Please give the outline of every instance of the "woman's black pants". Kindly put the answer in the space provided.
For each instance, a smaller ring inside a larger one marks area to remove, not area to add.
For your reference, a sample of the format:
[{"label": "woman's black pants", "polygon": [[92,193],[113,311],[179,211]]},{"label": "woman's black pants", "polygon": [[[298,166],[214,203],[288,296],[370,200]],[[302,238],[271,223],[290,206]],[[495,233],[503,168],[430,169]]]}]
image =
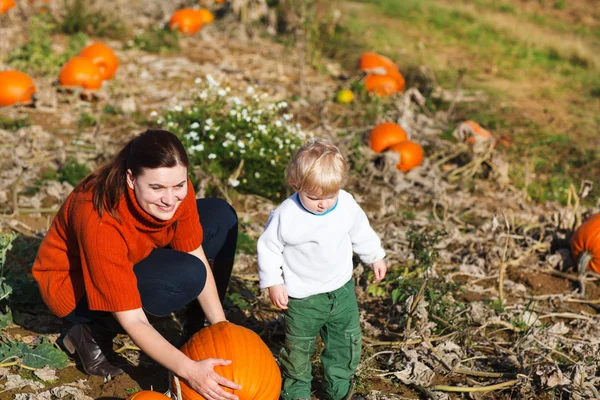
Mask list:
[{"label": "woman's black pants", "polygon": [[[236,211],[225,200],[214,198],[197,199],[197,206],[203,231],[203,248],[210,265],[206,266],[196,257],[186,253],[166,248],[154,249],[149,255],[134,266],[135,273],[144,311],[152,316],[164,316],[187,306],[187,320],[184,335],[189,337],[203,326],[205,315],[196,299],[203,289],[206,281],[206,269],[211,267],[221,302],[224,298],[229,283],[234,261],[238,230],[238,223]],[[89,310],[85,295],[75,309],[65,319],[77,323],[86,323],[114,331],[122,331],[109,312]]]}]

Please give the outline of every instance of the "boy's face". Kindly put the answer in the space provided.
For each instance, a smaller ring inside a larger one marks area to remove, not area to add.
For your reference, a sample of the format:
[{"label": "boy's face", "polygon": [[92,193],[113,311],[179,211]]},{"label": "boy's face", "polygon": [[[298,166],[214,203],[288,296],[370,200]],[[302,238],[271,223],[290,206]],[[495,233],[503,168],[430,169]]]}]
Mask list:
[{"label": "boy's face", "polygon": [[300,200],[306,209],[315,214],[321,214],[332,208],[336,203],[338,199],[339,191],[334,194],[329,196],[317,195],[301,191],[298,193]]}]

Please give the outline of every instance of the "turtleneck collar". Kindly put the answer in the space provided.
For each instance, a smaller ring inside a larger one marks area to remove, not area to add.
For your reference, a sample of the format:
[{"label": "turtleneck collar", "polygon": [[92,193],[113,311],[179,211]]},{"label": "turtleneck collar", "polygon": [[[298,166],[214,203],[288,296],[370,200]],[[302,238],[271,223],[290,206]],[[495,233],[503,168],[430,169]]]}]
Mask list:
[{"label": "turtleneck collar", "polygon": [[127,191],[123,197],[120,208],[121,210],[120,215],[123,222],[127,220],[132,222],[136,228],[145,231],[159,231],[175,223],[179,218],[183,210],[184,204],[182,202],[171,219],[167,220],[161,220],[154,217],[141,208],[135,196],[133,189],[126,185]]}]

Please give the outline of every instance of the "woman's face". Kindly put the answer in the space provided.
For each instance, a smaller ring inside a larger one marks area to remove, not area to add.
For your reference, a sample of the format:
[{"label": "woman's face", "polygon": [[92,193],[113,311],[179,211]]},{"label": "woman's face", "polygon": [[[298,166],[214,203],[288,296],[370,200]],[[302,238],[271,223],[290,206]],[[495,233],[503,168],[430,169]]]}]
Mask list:
[{"label": "woman's face", "polygon": [[168,220],[172,218],[187,193],[187,168],[178,164],[177,166],[166,168],[144,169],[140,175],[134,177],[131,170],[127,170],[127,182],[129,187],[133,189],[138,203],[142,209],[152,216],[160,220]]}]

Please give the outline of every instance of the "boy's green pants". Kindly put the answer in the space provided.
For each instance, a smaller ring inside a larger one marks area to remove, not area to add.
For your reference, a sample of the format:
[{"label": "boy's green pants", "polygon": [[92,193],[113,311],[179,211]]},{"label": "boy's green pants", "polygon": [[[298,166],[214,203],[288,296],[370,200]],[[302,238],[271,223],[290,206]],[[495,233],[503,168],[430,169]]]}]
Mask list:
[{"label": "boy's green pants", "polygon": [[354,282],[351,280],[342,287],[332,292],[310,296],[302,299],[289,298],[288,309],[285,313],[285,324],[286,336],[285,345],[280,354],[280,361],[283,379],[281,395],[283,400],[311,399],[311,384],[312,378],[311,357],[315,349],[316,338],[319,333],[326,347],[321,355],[321,359],[324,370],[324,389],[329,400],[342,400],[348,393],[351,380],[359,363],[361,354],[361,334],[358,309],[354,288]]}]

